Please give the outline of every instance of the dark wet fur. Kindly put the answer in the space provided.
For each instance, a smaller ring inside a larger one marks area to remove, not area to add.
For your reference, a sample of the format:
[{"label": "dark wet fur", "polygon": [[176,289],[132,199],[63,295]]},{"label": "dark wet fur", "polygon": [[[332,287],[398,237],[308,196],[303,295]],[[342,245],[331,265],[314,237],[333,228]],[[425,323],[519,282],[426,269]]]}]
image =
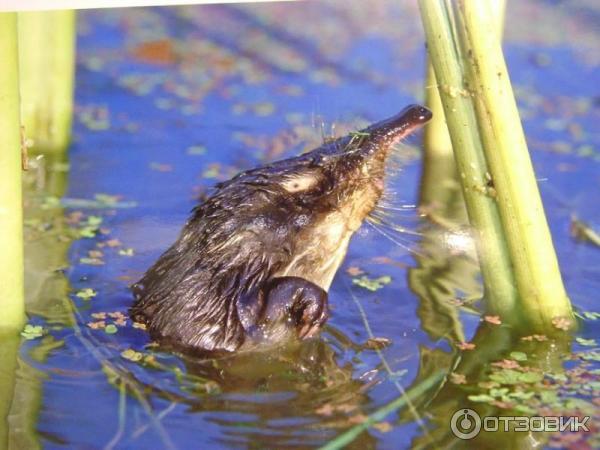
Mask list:
[{"label": "dark wet fur", "polygon": [[[240,173],[232,179],[216,186],[214,191],[203,203],[196,207],[177,240],[132,288],[136,300],[130,311],[132,319],[145,323],[152,338],[171,346],[202,351],[235,351],[248,340],[249,328],[256,325],[266,310],[264,290],[273,276],[287,267],[297,253],[311,226],[341,207],[341,203],[358,190],[369,186],[368,201],[374,205],[381,193],[379,185],[369,185],[370,181],[383,179],[384,157],[373,165],[373,171],[366,180],[356,169],[383,144],[374,138],[386,121],[365,129],[369,137],[346,136],[303,155]],[[296,194],[289,194],[282,188],[281,181],[305,172],[316,173],[319,181],[310,190]],[[319,258],[307,261],[307,273],[318,272]],[[312,260],[317,267],[309,267]]]}]

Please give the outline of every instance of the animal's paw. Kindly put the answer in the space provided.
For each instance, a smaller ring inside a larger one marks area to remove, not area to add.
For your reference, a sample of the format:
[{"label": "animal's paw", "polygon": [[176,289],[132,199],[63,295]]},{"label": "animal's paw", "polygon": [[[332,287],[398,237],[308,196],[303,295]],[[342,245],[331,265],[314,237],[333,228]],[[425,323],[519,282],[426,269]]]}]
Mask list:
[{"label": "animal's paw", "polygon": [[264,317],[267,323],[273,323],[280,319],[292,325],[300,339],[304,339],[314,336],[324,324],[329,316],[328,299],[327,292],[312,282],[298,277],[282,277],[272,280],[270,288],[268,292],[266,312]]}]

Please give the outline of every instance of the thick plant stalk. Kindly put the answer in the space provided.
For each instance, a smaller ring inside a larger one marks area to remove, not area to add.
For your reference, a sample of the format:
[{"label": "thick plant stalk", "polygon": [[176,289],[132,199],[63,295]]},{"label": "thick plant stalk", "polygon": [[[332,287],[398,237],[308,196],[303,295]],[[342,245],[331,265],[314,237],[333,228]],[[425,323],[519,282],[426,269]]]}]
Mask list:
[{"label": "thick plant stalk", "polygon": [[[451,184],[452,173],[456,171],[454,161],[454,156],[450,137],[434,71],[431,61],[428,61],[425,95],[426,106],[433,112],[433,117],[425,127],[423,144],[424,154],[422,182],[422,188],[420,194],[420,205],[428,207],[435,206],[434,197],[438,202],[440,198],[440,189],[435,187],[435,193],[430,195],[429,189],[437,184],[440,180],[447,184]],[[496,30],[499,41],[502,37],[506,4],[505,0],[490,0],[489,4],[492,12],[492,27]]]},{"label": "thick plant stalk", "polygon": [[494,20],[487,2],[464,0],[458,2],[457,15],[458,29],[465,55],[469,55],[465,62],[467,76],[475,107],[486,158],[497,197],[497,201],[515,273],[516,281],[522,304],[530,323],[541,329],[550,328],[555,321],[561,318],[569,320],[573,325],[571,306],[563,284],[557,259],[519,115],[508,72],[499,41],[487,32]]},{"label": "thick plant stalk", "polygon": [[17,33],[16,13],[0,13],[0,52],[5,67],[0,72],[0,330],[17,330],[21,328],[25,319],[24,304],[23,222],[22,203],[22,166],[19,109],[19,83]]},{"label": "thick plant stalk", "polygon": [[469,94],[465,89],[458,51],[455,45],[447,9],[440,0],[419,0],[421,14],[426,34],[430,58],[434,69],[455,155],[455,159],[469,218],[476,241],[489,312],[501,315],[505,321],[518,321],[518,316],[514,314],[517,307],[517,295],[510,257],[495,200],[489,193],[489,175],[482,148],[473,106]]},{"label": "thick plant stalk", "polygon": [[64,152],[70,141],[73,105],[75,50],[75,13],[72,9],[64,11],[26,12],[18,13],[20,72],[21,94],[21,115],[26,134],[33,142],[33,150],[37,152]]}]

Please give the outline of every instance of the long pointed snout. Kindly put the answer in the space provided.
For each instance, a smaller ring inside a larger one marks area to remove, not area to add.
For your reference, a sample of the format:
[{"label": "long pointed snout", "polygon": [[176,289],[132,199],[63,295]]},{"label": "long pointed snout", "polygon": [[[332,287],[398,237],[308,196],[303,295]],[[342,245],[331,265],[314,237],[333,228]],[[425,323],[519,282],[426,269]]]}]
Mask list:
[{"label": "long pointed snout", "polygon": [[348,154],[354,154],[360,158],[355,162],[359,165],[361,158],[370,158],[374,155],[380,155],[382,160],[384,160],[392,146],[429,121],[432,117],[431,111],[421,105],[409,105],[399,113],[389,118],[371,125],[361,130],[327,143],[323,146],[304,155],[305,158],[313,158],[315,154],[326,159],[331,155],[336,155],[350,163],[353,159]]},{"label": "long pointed snout", "polygon": [[371,140],[376,141],[376,145],[389,145],[400,140],[410,134],[417,128],[425,124],[432,118],[432,114],[430,110],[420,105],[409,105],[399,113],[392,117],[372,125],[365,129],[364,132],[369,134]]}]

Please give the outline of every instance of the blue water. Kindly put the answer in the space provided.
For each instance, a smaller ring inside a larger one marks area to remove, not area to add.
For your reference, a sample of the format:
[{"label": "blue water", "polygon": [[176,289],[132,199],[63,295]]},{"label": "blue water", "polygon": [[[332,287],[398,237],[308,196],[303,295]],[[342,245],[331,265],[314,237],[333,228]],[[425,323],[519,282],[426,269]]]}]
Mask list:
[{"label": "blue water", "polygon": [[[126,311],[132,300],[128,288],[176,237],[198,195],[219,180],[270,159],[292,155],[321,140],[322,129],[351,127],[390,116],[410,103],[421,102],[425,55],[415,7],[373,1],[374,18],[364,17],[365,6],[320,1],[301,4],[90,11],[80,13],[74,141],[70,151],[67,198],[90,199],[99,193],[121,196],[121,201],[135,202],[135,207],[100,212],[108,237],[76,240],[70,248],[67,275],[73,293],[91,286],[98,294],[89,302],[70,296],[77,309],[78,325],[51,332],[64,346],[51,351],[44,362],[35,362],[27,356],[37,341],[26,342],[21,349],[23,358],[49,376],[42,381],[42,398],[36,428],[43,449],[275,448],[321,445],[353,424],[341,419],[356,414],[369,414],[400,395],[396,383],[407,388],[418,374],[421,346],[451,354],[451,341],[431,338],[420,326],[417,297],[409,290],[406,267],[375,262],[372,258],[384,256],[414,268],[414,255],[366,226],[353,239],[346,260],[330,289],[331,319],[322,339],[301,350],[309,357],[294,355],[294,362],[274,362],[262,355],[262,369],[245,361],[232,363],[218,381],[222,393],[202,394],[182,387],[172,372],[146,369],[119,356],[127,348],[148,352],[146,333],[128,326],[111,335],[87,327],[93,312]],[[600,282],[600,248],[574,241],[568,232],[573,213],[597,229],[600,225],[598,202],[600,196],[599,69],[568,42],[550,46],[510,38],[510,27],[525,26],[526,18],[507,25],[506,56],[524,115],[525,127],[567,289],[576,309],[594,310]],[[406,143],[405,165],[387,188],[407,211],[396,219],[414,232],[420,227],[416,208],[421,167],[417,153],[408,151],[421,143],[417,135]],[[357,448],[407,448],[423,432],[413,420],[398,422],[390,415],[390,430],[371,429],[350,446]],[[113,237],[134,250],[133,256],[120,256],[115,249],[104,248],[104,266],[79,263],[98,242]],[[373,277],[389,275],[393,282],[374,293],[355,286],[345,270],[356,265]],[[373,334],[393,341],[382,353],[395,375],[387,373],[377,352],[357,348],[370,337],[356,303],[361,303]],[[145,401],[128,389],[126,396],[102,369],[104,362],[118,367],[137,379]],[[167,63],[138,56],[139,43],[159,39],[169,41]],[[81,118],[84,108],[105,108],[111,125],[105,130],[91,130]],[[479,315],[460,312],[467,341],[481,323]],[[155,355],[163,364],[194,372],[180,357],[160,352]],[[597,325],[585,321],[579,334],[585,338],[600,337]],[[276,59],[281,47],[294,56],[302,70]],[[404,242],[409,249],[418,248],[417,239],[406,234]],[[328,404],[347,406],[326,415],[321,408]],[[303,27],[323,31],[323,36],[311,35]],[[261,137],[262,142],[243,142],[247,136]],[[201,362],[198,372],[207,377],[208,370]],[[148,83],[148,93],[133,92]],[[266,36],[249,45],[250,36]],[[534,63],[541,53],[547,65]],[[593,150],[578,156],[578,149],[587,147]],[[206,148],[204,154],[193,154],[196,147]],[[284,136],[277,146],[273,139],[284,132]],[[582,131],[574,136],[573,125]],[[125,77],[138,77],[130,84]]]}]

